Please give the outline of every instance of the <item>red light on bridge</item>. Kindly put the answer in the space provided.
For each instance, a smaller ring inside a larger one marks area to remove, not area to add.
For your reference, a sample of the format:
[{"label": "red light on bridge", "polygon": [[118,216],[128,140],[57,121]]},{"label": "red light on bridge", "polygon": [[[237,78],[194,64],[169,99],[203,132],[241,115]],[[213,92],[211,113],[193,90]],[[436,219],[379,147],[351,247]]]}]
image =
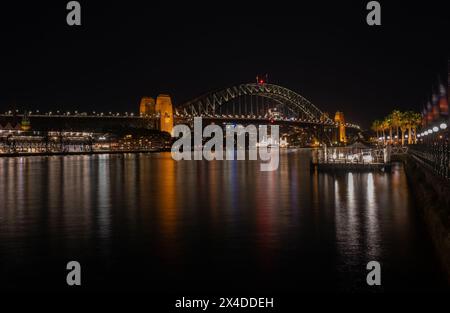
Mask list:
[{"label": "red light on bridge", "polygon": [[256,80],[257,84],[260,84],[261,85],[266,83],[268,79],[268,75],[266,74],[261,76],[259,75],[256,76]]}]

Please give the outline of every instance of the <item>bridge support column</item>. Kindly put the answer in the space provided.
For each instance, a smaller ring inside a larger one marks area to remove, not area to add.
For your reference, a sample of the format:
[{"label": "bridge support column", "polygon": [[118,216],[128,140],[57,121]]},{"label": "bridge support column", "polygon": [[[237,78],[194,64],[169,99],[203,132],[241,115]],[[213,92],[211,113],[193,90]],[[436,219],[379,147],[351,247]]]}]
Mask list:
[{"label": "bridge support column", "polygon": [[147,118],[146,128],[147,127],[153,129],[158,128],[159,125],[156,125],[157,122],[154,120],[156,103],[155,105],[155,99],[151,97],[143,97],[140,102],[139,112],[141,117],[143,117]]},{"label": "bridge support column", "polygon": [[158,112],[160,116],[160,125],[159,130],[167,132],[172,135],[173,127],[173,108],[171,99],[169,95],[163,94],[159,94],[156,100],[155,110],[157,114]]},{"label": "bridge support column", "polygon": [[343,143],[345,144],[347,142],[345,124],[345,120],[343,112],[337,111],[335,115],[335,121],[338,125],[338,141],[339,143]]},{"label": "bridge support column", "polygon": [[151,97],[143,97],[140,102],[140,107],[139,111],[141,116],[149,116],[155,113],[155,100]]}]

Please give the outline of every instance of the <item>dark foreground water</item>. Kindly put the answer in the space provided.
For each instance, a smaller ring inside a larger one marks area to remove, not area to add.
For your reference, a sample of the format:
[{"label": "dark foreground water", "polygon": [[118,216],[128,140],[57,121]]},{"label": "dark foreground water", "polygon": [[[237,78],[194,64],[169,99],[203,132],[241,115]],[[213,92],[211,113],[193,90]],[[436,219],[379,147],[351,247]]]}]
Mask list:
[{"label": "dark foreground water", "polygon": [[[326,174],[311,173],[309,167],[309,151],[282,152],[279,171],[261,173],[258,161],[173,161],[169,153],[151,154],[0,158],[0,289],[66,290],[66,263],[76,259],[82,266],[82,290],[152,290],[158,293],[192,293],[247,292],[260,293],[299,292],[303,290],[374,291],[419,290],[443,290],[446,286],[431,244],[409,190],[401,164],[393,166],[392,173],[366,173]],[[382,287],[366,286],[366,263],[372,260],[380,261],[382,268]]]}]

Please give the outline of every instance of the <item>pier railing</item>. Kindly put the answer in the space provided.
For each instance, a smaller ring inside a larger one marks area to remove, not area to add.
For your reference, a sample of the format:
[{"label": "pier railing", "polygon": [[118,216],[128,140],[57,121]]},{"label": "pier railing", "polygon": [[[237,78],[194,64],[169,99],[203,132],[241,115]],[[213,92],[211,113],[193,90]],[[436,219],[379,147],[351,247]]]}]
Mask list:
[{"label": "pier railing", "polygon": [[320,149],[313,153],[313,163],[318,164],[384,164],[390,162],[390,150],[383,148],[364,148],[342,147],[325,147],[324,149]]},{"label": "pier railing", "polygon": [[410,146],[408,151],[411,156],[420,164],[429,171],[431,171],[436,175],[449,181],[450,181],[450,153],[449,138],[448,133],[437,136],[419,144],[413,145]]}]

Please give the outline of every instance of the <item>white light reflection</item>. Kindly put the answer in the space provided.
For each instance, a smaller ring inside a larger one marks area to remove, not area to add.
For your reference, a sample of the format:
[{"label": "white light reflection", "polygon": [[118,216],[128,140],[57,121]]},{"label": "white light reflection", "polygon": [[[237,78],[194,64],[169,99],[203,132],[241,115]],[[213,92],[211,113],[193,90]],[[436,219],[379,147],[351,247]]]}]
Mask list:
[{"label": "white light reflection", "polygon": [[373,174],[369,173],[367,176],[367,181],[366,185],[367,187],[366,194],[367,192],[366,199],[367,203],[366,208],[366,218],[368,235],[367,238],[367,253],[370,258],[376,260],[378,257],[380,252],[379,249],[379,235],[378,214],[375,191],[375,187]]},{"label": "white light reflection", "polygon": [[100,236],[105,239],[110,238],[111,216],[111,196],[110,183],[111,179],[110,164],[110,155],[99,155],[98,158],[97,169],[98,175],[97,179],[98,189],[97,199],[98,205],[96,219],[98,230]]},{"label": "white light reflection", "polygon": [[342,259],[342,266],[346,267],[351,266],[357,266],[359,261],[358,256],[360,253],[361,246],[360,242],[360,226],[358,220],[358,215],[355,186],[355,178],[353,173],[349,173],[346,178],[342,177],[340,181],[336,177],[335,184],[335,215],[336,233],[337,247]]}]

